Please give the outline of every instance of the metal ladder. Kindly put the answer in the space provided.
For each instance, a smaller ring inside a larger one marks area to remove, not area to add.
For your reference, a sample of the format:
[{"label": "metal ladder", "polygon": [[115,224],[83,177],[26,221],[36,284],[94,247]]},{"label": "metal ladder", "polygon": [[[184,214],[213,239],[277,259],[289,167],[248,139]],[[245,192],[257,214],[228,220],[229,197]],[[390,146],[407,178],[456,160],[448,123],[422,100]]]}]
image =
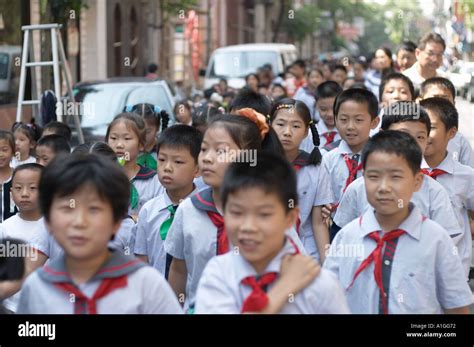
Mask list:
[{"label": "metal ladder", "polygon": [[[62,100],[69,100],[74,103],[74,100],[71,83],[69,79],[70,73],[67,62],[60,32],[62,25],[58,24],[41,24],[39,25],[34,25],[22,26],[22,31],[24,31],[24,38],[22,54],[19,90],[16,119],[17,123],[21,121],[22,109],[23,105],[40,105],[41,99],[31,100],[24,100],[27,67],[53,66],[54,90],[57,100],[62,104]],[[50,30],[51,35],[52,61],[34,61],[28,62],[28,56],[30,49],[30,35],[33,30]],[[61,98],[60,73],[60,63],[62,66],[69,97]],[[79,143],[84,143],[84,137],[80,124],[79,115],[74,112],[74,122],[78,135]],[[56,108],[56,115],[59,122],[64,122],[63,116],[63,112],[58,112],[58,108]]]}]

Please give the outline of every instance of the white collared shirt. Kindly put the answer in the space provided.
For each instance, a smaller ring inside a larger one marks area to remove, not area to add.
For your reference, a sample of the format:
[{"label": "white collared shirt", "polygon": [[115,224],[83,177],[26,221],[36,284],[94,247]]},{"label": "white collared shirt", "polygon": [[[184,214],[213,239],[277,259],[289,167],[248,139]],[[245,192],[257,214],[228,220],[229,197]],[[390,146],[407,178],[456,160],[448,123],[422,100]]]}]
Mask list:
[{"label": "white collared shirt", "polygon": [[[454,253],[455,245],[445,231],[436,223],[428,219],[424,219],[417,207],[411,204],[411,211],[408,217],[400,224],[399,228],[407,232],[399,237],[391,267],[391,271],[388,304],[388,311],[392,314],[428,314],[443,313],[443,309],[450,309],[468,306],[473,303],[473,295],[465,278],[460,258]],[[332,271],[336,274],[346,292],[348,303],[352,313],[361,314],[375,314],[379,312],[379,299],[380,293],[374,278],[374,262],[359,274],[353,285],[349,288],[357,269],[376,247],[376,242],[367,236],[373,231],[382,230],[375,216],[373,209],[368,209],[361,218],[354,220],[339,231],[333,241],[323,267]]]},{"label": "white collared shirt", "polygon": [[458,131],[454,137],[448,142],[447,151],[452,154],[454,160],[459,162],[464,165],[467,165],[474,168],[474,157],[471,145],[464,135]]},{"label": "white collared shirt", "polygon": [[[445,188],[448,193],[450,201],[462,230],[463,230],[463,236],[457,245],[459,254],[463,264],[466,276],[468,276],[471,263],[472,253],[472,239],[469,219],[468,210],[474,211],[474,169],[469,166],[460,163],[454,159],[452,154],[448,152],[446,157],[437,168],[445,171],[448,173],[438,176],[436,180]],[[427,163],[423,168],[429,169]]]},{"label": "white collared shirt", "polygon": [[[421,213],[442,226],[453,239],[456,245],[462,238],[463,233],[453,208],[447,204],[449,197],[448,193],[441,184],[425,174],[420,190],[413,193],[411,201],[420,209]],[[341,201],[334,217],[334,221],[339,227],[343,227],[356,218],[362,215],[368,209],[374,208],[368,203],[364,177],[360,177],[349,185]]]},{"label": "white collared shirt", "polygon": [[[419,62],[415,62],[413,66],[408,69],[404,70],[402,73],[411,80],[416,89],[419,89],[421,85],[425,80],[419,73],[417,69]],[[447,77],[447,74],[442,71],[443,70],[438,69],[437,71],[436,69],[436,76],[434,77]]]},{"label": "white collared shirt", "polygon": [[[349,169],[348,169],[344,159],[344,155],[348,153],[349,157],[355,154],[361,154],[359,153],[354,153],[353,154],[346,141],[342,140],[337,148],[331,151],[324,154],[322,161],[322,165],[325,166],[330,176],[331,182],[331,187],[336,201],[339,202],[343,194],[343,191],[345,187],[346,181],[349,176]],[[358,170],[357,177],[360,177],[362,174],[362,170]],[[359,163],[361,162],[361,158],[359,158]]]},{"label": "white collared shirt", "polygon": [[[337,132],[336,133],[333,142],[340,140],[341,138],[338,132],[336,127],[333,128],[335,129],[329,130],[323,120],[321,119],[316,125],[318,132],[320,143],[319,147],[320,151],[326,144],[326,139],[323,134],[333,131]],[[314,148],[313,139],[312,134],[310,129],[309,128],[307,137],[301,142],[299,149],[311,153]]]},{"label": "white collared shirt", "polygon": [[[232,251],[224,255],[217,256],[209,261],[202,275],[197,291],[195,313],[220,314],[240,314],[245,299],[251,294],[251,288],[240,283],[245,277],[257,275],[256,271],[248,261],[237,252]],[[286,314],[340,314],[349,313],[344,293],[335,277],[328,271],[322,270],[315,280],[304,289],[292,297],[279,313]],[[287,238],[283,248],[271,261],[264,272],[279,272],[283,255],[295,253],[295,248]],[[270,284],[269,289],[275,284]]]}]

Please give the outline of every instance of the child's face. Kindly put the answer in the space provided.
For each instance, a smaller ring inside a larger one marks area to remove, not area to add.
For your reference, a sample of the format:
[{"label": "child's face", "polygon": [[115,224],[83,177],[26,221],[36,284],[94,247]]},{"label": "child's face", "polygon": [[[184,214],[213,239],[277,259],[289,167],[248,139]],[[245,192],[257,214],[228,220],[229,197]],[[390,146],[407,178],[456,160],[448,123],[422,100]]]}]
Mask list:
[{"label": "child's face", "polygon": [[187,147],[177,147],[161,146],[158,155],[158,176],[161,183],[167,190],[179,190],[187,187],[192,184],[194,178],[198,176],[199,171],[198,166]]},{"label": "child's face", "polygon": [[158,129],[155,122],[154,121],[149,119],[145,119],[146,131],[146,143],[145,147],[148,148],[154,144],[156,140],[156,135],[158,131]]},{"label": "child's face", "polygon": [[285,95],[285,91],[282,88],[278,87],[274,87],[272,90],[272,98],[274,99],[278,99],[279,97],[283,97]]},{"label": "child's face", "polygon": [[407,69],[411,67],[416,61],[416,57],[414,52],[412,52],[404,50],[400,50],[397,54],[397,63],[400,68],[401,73],[402,72]]},{"label": "child's face", "polygon": [[302,119],[296,112],[295,107],[290,109],[282,109],[278,111],[275,118],[272,122],[272,127],[276,132],[285,152],[290,152],[298,149],[301,143],[308,133],[308,129],[305,125]]},{"label": "child's face", "polygon": [[13,156],[13,151],[11,145],[10,147],[10,142],[5,139],[0,139],[0,166],[1,168],[8,167]]},{"label": "child's face", "polygon": [[340,69],[336,69],[332,74],[332,80],[336,82],[342,87],[345,80],[346,80],[347,76],[347,75],[344,71]]},{"label": "child's face", "polygon": [[191,113],[188,108],[183,105],[179,105],[177,110],[176,117],[177,121],[182,124],[186,124],[186,125],[190,123],[192,119],[192,117]]},{"label": "child's face", "polygon": [[420,147],[423,153],[425,152],[427,144],[428,138],[428,132],[425,124],[421,122],[415,121],[409,121],[405,122],[394,123],[390,126],[388,130],[392,130],[401,131],[407,133],[413,137],[416,141]]},{"label": "child's face", "polygon": [[356,152],[360,151],[369,138],[370,130],[375,128],[379,121],[379,117],[377,117],[372,120],[368,110],[368,105],[365,103],[359,103],[352,100],[347,100],[340,105],[338,114],[336,116],[336,126],[341,137],[347,142],[351,149],[356,150]]},{"label": "child's face", "polygon": [[425,152],[425,156],[428,157],[441,153],[446,153],[447,146],[449,141],[455,136],[457,130],[454,128],[447,130],[443,122],[441,121],[436,113],[432,111],[427,109],[428,114],[431,122],[431,128],[426,149]]},{"label": "child's face", "polygon": [[38,146],[37,146],[36,150],[37,158],[37,163],[41,165],[46,166],[56,157],[56,154],[52,148],[48,146],[42,145]]},{"label": "child's face", "polygon": [[130,161],[135,162],[139,152],[143,150],[143,146],[140,144],[138,136],[133,130],[127,123],[123,121],[118,121],[111,129],[107,141],[109,145],[114,151],[118,157],[123,157],[126,161]]},{"label": "child's face", "polygon": [[383,107],[387,107],[392,103],[398,101],[412,101],[413,97],[407,84],[403,80],[397,79],[391,79],[385,84],[384,89],[382,95],[381,104]]},{"label": "child's face", "polygon": [[375,209],[377,215],[387,217],[399,215],[407,211],[410,200],[414,192],[420,189],[423,179],[423,175],[420,171],[415,175],[404,158],[394,153],[389,153],[378,151],[370,153],[367,159],[364,175],[367,197],[369,202]]},{"label": "child's face", "polygon": [[433,97],[438,97],[446,99],[454,105],[455,103],[454,97],[448,89],[441,85],[432,84],[434,85],[430,85],[427,87],[423,96],[423,99],[427,99]]},{"label": "child's face", "polygon": [[225,171],[231,162],[230,158],[235,158],[239,155],[240,149],[236,143],[233,140],[225,128],[217,125],[216,125],[207,129],[204,136],[198,161],[200,174],[206,184],[215,189],[221,186]]},{"label": "child's face", "polygon": [[364,67],[360,64],[356,63],[355,65],[354,63],[353,73],[354,71],[354,77],[356,80],[360,80],[364,79],[364,75],[365,71]]},{"label": "child's face", "polygon": [[15,131],[14,135],[15,139],[15,149],[16,153],[20,153],[22,157],[27,156],[28,156],[31,149],[34,148],[34,144],[30,140],[23,132],[19,131]]},{"label": "child's face", "polygon": [[309,74],[308,81],[309,85],[310,85],[314,88],[315,88],[324,81],[323,75],[322,77],[317,71],[313,71]]},{"label": "child's face", "polygon": [[326,126],[331,128],[335,126],[335,121],[334,117],[333,106],[335,101],[335,97],[329,97],[327,98],[321,98],[317,100],[316,105],[316,106],[321,118],[326,125]]},{"label": "child's face", "polygon": [[27,212],[34,211],[38,210],[38,186],[41,174],[38,170],[19,170],[15,175],[12,185],[11,191],[13,200],[15,204],[19,208],[20,212]]},{"label": "child's face", "polygon": [[106,252],[108,243],[120,226],[120,222],[114,222],[112,207],[110,203],[99,196],[96,189],[91,185],[85,185],[76,189],[74,193],[61,197],[55,196],[52,203],[47,226],[50,231],[56,240],[63,249],[68,257],[78,261],[91,260],[95,258],[100,257]]},{"label": "child's face", "polygon": [[278,253],[283,248],[285,237],[285,230],[291,227],[296,221],[299,211],[297,207],[287,212],[285,207],[274,193],[267,193],[262,189],[253,187],[239,190],[229,195],[224,211],[224,219],[229,238],[232,244],[245,259],[250,262],[255,269],[259,272],[263,272],[268,264]]}]

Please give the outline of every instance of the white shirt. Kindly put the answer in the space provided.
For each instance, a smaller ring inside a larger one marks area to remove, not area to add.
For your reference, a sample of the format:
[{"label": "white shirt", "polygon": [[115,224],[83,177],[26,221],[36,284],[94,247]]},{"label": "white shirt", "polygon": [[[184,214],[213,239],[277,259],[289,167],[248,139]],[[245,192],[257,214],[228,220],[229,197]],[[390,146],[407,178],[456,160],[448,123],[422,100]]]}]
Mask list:
[{"label": "white shirt", "polygon": [[[411,201],[420,209],[421,213],[442,226],[453,239],[456,245],[460,241],[464,232],[461,228],[453,208],[447,203],[449,200],[449,195],[442,185],[432,178],[425,175],[419,191],[413,193]],[[350,184],[345,192],[334,217],[334,221],[338,226],[343,227],[356,218],[362,215],[368,209],[374,208],[368,203],[364,177],[360,177]]]},{"label": "white shirt", "polygon": [[[217,256],[210,260],[204,270],[197,291],[195,313],[200,314],[237,314],[241,313],[243,303],[252,291],[250,287],[240,283],[245,277],[257,275],[256,271],[248,261],[237,252],[230,252],[224,255]],[[282,309],[279,313],[284,314],[340,314],[349,313],[344,293],[341,287],[333,274],[323,269],[319,275],[305,288],[294,296]],[[295,253],[295,248],[287,238],[284,247],[271,261],[263,273],[280,272],[282,256]],[[274,283],[268,285],[269,290]]]},{"label": "white shirt", "polygon": [[[392,314],[429,314],[442,313],[444,309],[451,309],[467,306],[473,303],[473,295],[465,278],[460,258],[453,252],[455,246],[448,234],[436,223],[428,219],[424,220],[418,208],[412,205],[410,214],[398,227],[406,231],[399,239],[391,266],[391,271],[388,304],[388,312]],[[374,263],[372,263],[360,273],[349,289],[356,271],[362,263],[376,247],[376,242],[367,236],[371,233],[381,229],[373,210],[369,208],[361,218],[354,220],[343,228],[336,234],[323,267],[334,272],[337,276],[346,292],[348,302],[351,312],[357,314],[375,314],[379,312],[379,299],[380,293],[374,278]],[[358,250],[356,257],[348,251],[354,249]]]},{"label": "white shirt", "polygon": [[[322,165],[325,166],[330,176],[331,181],[331,185],[333,193],[337,202],[339,202],[342,196],[346,183],[346,181],[349,176],[349,169],[348,169],[344,159],[344,155],[348,153],[349,157],[355,154],[361,154],[359,153],[354,153],[353,154],[346,141],[342,140],[337,148],[329,152],[326,152],[323,156]],[[362,174],[362,170],[358,170],[357,177],[360,177]],[[359,163],[361,162],[361,158],[359,158]]]},{"label": "white shirt", "polygon": [[454,137],[448,142],[447,151],[452,154],[454,160],[459,162],[464,165],[467,165],[474,168],[474,157],[471,146],[469,142],[463,134],[458,131]]},{"label": "white shirt", "polygon": [[26,164],[29,163],[36,163],[36,158],[32,156],[29,156],[26,160],[22,161],[19,161],[15,156],[11,158],[10,167],[15,168],[20,165]]},{"label": "white shirt", "polygon": [[[453,207],[458,221],[463,231],[463,236],[457,245],[459,254],[463,264],[466,276],[468,276],[470,268],[472,255],[472,239],[469,219],[468,210],[474,211],[474,169],[469,166],[463,165],[453,159],[453,155],[448,152],[446,158],[439,164],[437,168],[445,171],[448,173],[438,176],[436,180],[445,188],[448,193],[451,204]],[[429,169],[426,163],[425,169]]]},{"label": "white shirt", "polygon": [[[333,128],[335,129],[329,130],[323,120],[320,120],[316,125],[316,127],[318,131],[319,136],[320,144],[319,146],[320,150],[326,145],[326,139],[323,134],[334,131],[336,132],[333,142],[337,141],[341,138],[338,132],[336,127]],[[313,139],[312,134],[310,129],[309,128],[307,137],[301,142],[299,149],[311,153],[314,148]]]},{"label": "white shirt", "polygon": [[[425,80],[419,73],[417,69],[419,62],[415,62],[413,66],[408,69],[404,70],[402,73],[411,80],[417,90],[420,86]],[[434,77],[447,77],[447,76],[442,70],[438,69],[437,71],[436,69],[436,76]]]}]

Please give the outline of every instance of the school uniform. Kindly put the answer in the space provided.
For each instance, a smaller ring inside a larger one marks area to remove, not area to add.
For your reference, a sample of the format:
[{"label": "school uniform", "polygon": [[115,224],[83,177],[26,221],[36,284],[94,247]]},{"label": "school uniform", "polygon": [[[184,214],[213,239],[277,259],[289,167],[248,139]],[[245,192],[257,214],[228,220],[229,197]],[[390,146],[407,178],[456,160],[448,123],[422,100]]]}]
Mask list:
[{"label": "school uniform", "polygon": [[22,161],[18,160],[15,156],[11,159],[10,166],[11,168],[15,168],[18,166],[25,164],[32,163],[36,163],[36,158],[32,156],[30,156],[26,159]]},{"label": "school uniform", "polygon": [[[322,120],[315,125],[318,131],[320,143],[319,148],[320,150],[326,146],[328,146],[341,139],[341,138],[336,128],[330,131]],[[299,149],[307,152],[311,153],[314,148],[313,139],[312,135],[311,130],[308,130],[308,135],[303,140],[300,145]]]},{"label": "school uniform", "polygon": [[[422,184],[419,191],[413,193],[411,202],[420,209],[421,213],[437,223],[444,228],[453,239],[455,245],[460,241],[464,232],[461,228],[455,213],[453,207],[447,204],[449,200],[449,195],[442,185],[432,178],[424,175]],[[364,177],[360,177],[350,184],[343,196],[334,217],[334,221],[338,226],[343,227],[362,215],[366,210],[374,208],[368,203]]]},{"label": "school uniform", "polygon": [[[298,253],[298,249],[289,237],[280,251],[269,263],[262,276],[258,276],[254,268],[243,256],[236,252],[230,252],[224,255],[215,257],[209,261],[202,275],[197,291],[195,313],[200,314],[236,314],[260,310],[265,306],[259,302],[255,303],[252,299],[256,294],[262,295],[262,291],[267,292],[271,289],[278,277],[283,256],[290,254]],[[349,313],[344,292],[333,274],[323,269],[318,276],[306,287],[285,304],[279,313],[284,314],[340,314]],[[250,281],[255,280],[261,283],[267,277],[264,284],[253,290]]]},{"label": "school uniform", "polygon": [[447,150],[453,157],[453,159],[459,162],[464,165],[467,165],[474,168],[474,156],[471,145],[464,135],[458,131],[454,137],[448,142]]},{"label": "school uniform", "polygon": [[95,275],[85,283],[78,285],[73,282],[66,268],[64,255],[56,258],[48,264],[32,273],[24,282],[17,313],[22,314],[177,314],[183,312],[173,291],[164,278],[159,272],[133,256],[127,256],[120,252],[114,251],[111,256]]},{"label": "school uniform", "polygon": [[140,166],[139,172],[130,180],[132,186],[131,189],[131,202],[129,208],[128,215],[138,215],[139,212],[142,206],[148,201],[162,193],[164,189],[159,181],[157,176],[156,171],[150,169],[143,166]]},{"label": "school uniform", "polygon": [[[29,242],[32,247],[44,255],[49,258],[48,262],[53,259],[64,254],[64,251],[48,230],[43,220],[34,235]],[[121,225],[113,240],[109,241],[109,248],[119,251],[127,255],[132,254],[132,248],[130,245],[130,234],[135,224],[131,217],[127,217],[122,220]]]},{"label": "school uniform", "polygon": [[293,163],[293,167],[297,170],[297,187],[300,212],[299,221],[297,229],[304,247],[308,254],[319,260],[320,258],[313,232],[312,217],[312,211],[313,207],[327,204],[335,202],[334,196],[331,189],[330,178],[326,168],[321,165],[310,165],[309,160],[309,153],[302,151]]},{"label": "school uniform", "polygon": [[[136,229],[136,238],[133,252],[137,255],[147,255],[149,264],[166,276],[169,268],[169,259],[164,249],[164,242],[179,205],[173,203],[165,190],[161,195],[147,202],[143,207],[140,212]],[[198,192],[196,188],[190,195]]]},{"label": "school uniform", "polygon": [[[43,223],[43,217],[35,221],[30,221],[22,219],[18,213],[3,222],[0,226],[0,240],[5,238],[16,239],[22,241],[26,243],[30,243],[36,234]],[[3,306],[12,312],[16,312],[20,296],[21,290],[20,291],[11,296],[7,298],[3,301]]]},{"label": "school uniform", "polygon": [[[217,255],[224,254],[232,249],[225,230],[222,216],[216,207],[212,197],[212,189],[209,188],[196,193],[182,202],[177,210],[170,228],[164,243],[164,250],[173,257],[185,261],[187,269],[186,294],[185,299],[184,308],[193,310],[197,286],[203,270],[210,259]],[[304,249],[294,229],[288,233],[295,241],[302,249]]]},{"label": "school uniform", "polygon": [[424,167],[425,172],[430,175],[445,188],[448,193],[450,202],[454,209],[457,218],[463,232],[461,240],[457,243],[458,251],[460,257],[467,277],[469,276],[472,254],[472,239],[469,219],[468,210],[474,211],[474,169],[469,166],[460,163],[454,159],[452,154],[448,152],[445,159],[434,169],[430,169],[427,164]]},{"label": "school uniform", "polygon": [[362,174],[361,152],[353,153],[346,141],[341,140],[337,148],[328,152],[323,155],[322,164],[326,169],[330,176],[332,190],[335,197],[335,201],[339,202],[344,192],[349,184]]},{"label": "school uniform", "polygon": [[12,179],[10,176],[7,180],[0,185],[1,200],[0,209],[1,207],[0,216],[0,222],[4,221],[17,213],[18,213],[18,209],[15,204],[11,196]]},{"label": "school uniform", "polygon": [[147,152],[143,152],[138,155],[136,162],[139,165],[155,171],[157,170],[157,157],[156,144],[152,149],[151,151]]},{"label": "school uniform", "polygon": [[[429,314],[442,313],[444,309],[450,309],[467,306],[473,303],[473,295],[465,278],[459,257],[453,252],[454,244],[445,230],[435,222],[423,216],[416,206],[409,204],[410,214],[400,225],[398,229],[382,234],[373,209],[369,209],[359,218],[354,220],[340,230],[332,243],[323,267],[334,272],[346,290],[346,295],[351,312],[357,314],[375,314],[379,313],[402,314]],[[378,275],[376,280],[374,269]],[[356,253],[350,254],[350,249]]]},{"label": "school uniform", "polygon": [[310,112],[311,118],[314,122],[319,122],[320,118],[316,108],[315,94],[307,87],[303,86],[298,89],[295,94],[293,98],[295,100],[302,101],[308,108]]}]

